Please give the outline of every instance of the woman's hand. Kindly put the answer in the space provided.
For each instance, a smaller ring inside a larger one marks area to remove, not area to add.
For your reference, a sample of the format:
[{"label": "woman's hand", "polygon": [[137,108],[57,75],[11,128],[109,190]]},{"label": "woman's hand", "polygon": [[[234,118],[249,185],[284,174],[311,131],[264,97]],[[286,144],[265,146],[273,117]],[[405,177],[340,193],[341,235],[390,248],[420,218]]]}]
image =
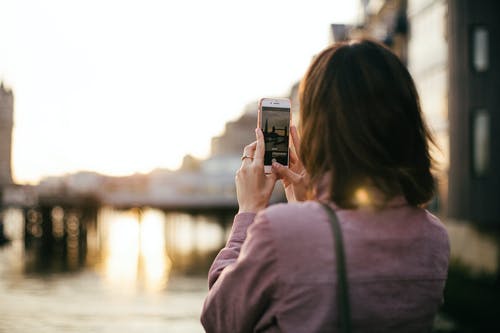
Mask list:
[{"label": "woman's hand", "polygon": [[275,173],[265,174],[264,169],[264,158],[265,146],[263,132],[257,128],[255,132],[257,140],[244,148],[242,159],[242,164],[235,176],[237,197],[239,206],[239,212],[251,212],[256,213],[267,206],[275,184],[277,177]]},{"label": "woman's hand", "polygon": [[284,186],[285,192],[288,202],[303,201],[307,199],[307,193],[309,186],[309,178],[299,158],[300,140],[297,130],[295,126],[291,126],[290,131],[292,138],[293,147],[290,147],[290,164],[288,168],[276,162],[273,163],[272,168],[274,172],[278,175],[279,179],[281,179]]}]

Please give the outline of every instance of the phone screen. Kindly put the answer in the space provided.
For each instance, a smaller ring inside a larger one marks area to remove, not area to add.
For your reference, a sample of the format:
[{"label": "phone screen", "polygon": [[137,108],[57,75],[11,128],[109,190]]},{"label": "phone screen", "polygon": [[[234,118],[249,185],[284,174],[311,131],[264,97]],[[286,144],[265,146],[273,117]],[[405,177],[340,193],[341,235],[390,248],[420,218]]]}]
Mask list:
[{"label": "phone screen", "polygon": [[264,135],[265,145],[264,165],[271,165],[273,161],[275,161],[283,165],[288,166],[288,160],[289,135],[290,115],[290,108],[276,107],[270,107],[262,106],[262,112],[261,127]]}]

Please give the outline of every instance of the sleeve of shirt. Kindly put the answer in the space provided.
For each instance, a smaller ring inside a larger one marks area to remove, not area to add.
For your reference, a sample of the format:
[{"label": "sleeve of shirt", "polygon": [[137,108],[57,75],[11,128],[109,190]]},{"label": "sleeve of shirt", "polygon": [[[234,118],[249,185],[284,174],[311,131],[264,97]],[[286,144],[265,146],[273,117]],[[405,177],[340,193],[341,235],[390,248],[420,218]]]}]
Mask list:
[{"label": "sleeve of shirt", "polygon": [[233,225],[232,231],[226,246],[217,256],[209,272],[209,292],[204,304],[201,317],[202,324],[207,332],[252,332],[261,317],[267,308],[275,291],[276,275],[276,257],[269,223],[263,214],[256,215],[245,213],[236,215]]}]

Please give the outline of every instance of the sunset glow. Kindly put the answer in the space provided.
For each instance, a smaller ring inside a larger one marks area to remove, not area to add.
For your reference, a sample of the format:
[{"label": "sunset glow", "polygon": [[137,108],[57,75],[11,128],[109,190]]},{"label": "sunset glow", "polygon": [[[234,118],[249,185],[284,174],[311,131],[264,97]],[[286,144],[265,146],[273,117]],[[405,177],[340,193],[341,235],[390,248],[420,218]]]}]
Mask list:
[{"label": "sunset glow", "polygon": [[204,158],[209,154],[211,138],[221,133],[226,122],[239,116],[246,104],[265,96],[284,96],[305,71],[313,56],[328,44],[330,23],[354,21],[358,1],[322,0],[302,2],[278,1],[237,2],[233,1],[128,1],[0,0],[0,80],[13,89],[15,98],[15,124],[13,138],[13,176],[18,183],[36,182],[45,176],[87,170],[113,175],[123,175],[160,168],[178,168],[185,153]]}]

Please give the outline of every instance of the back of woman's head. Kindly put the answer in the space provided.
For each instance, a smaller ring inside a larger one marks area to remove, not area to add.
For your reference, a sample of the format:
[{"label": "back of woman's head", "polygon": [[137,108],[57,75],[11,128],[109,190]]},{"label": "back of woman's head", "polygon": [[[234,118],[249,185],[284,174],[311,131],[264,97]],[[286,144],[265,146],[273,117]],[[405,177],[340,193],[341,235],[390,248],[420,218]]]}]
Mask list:
[{"label": "back of woman's head", "polygon": [[300,123],[302,136],[301,159],[314,184],[318,183],[325,174],[332,174],[330,195],[332,200],[342,207],[356,207],[355,192],[362,188],[374,187],[381,191],[387,200],[402,194],[411,205],[420,205],[430,200],[434,192],[434,181],[430,170],[432,162],[427,144],[431,138],[422,116],[417,92],[413,81],[405,66],[390,50],[375,42],[364,40],[362,41],[336,44],[320,53],[312,63],[302,82],[300,95],[301,111]]}]

